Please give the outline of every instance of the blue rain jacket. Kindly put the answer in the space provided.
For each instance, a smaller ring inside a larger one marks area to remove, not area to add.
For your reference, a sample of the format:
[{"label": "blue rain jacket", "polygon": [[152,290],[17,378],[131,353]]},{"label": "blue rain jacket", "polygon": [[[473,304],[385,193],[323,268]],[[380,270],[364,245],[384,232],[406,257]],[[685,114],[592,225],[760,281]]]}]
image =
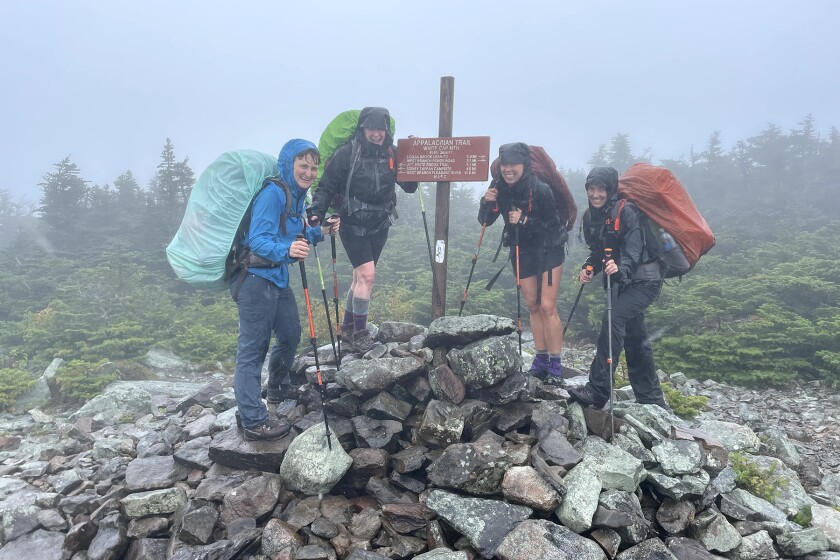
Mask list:
[{"label": "blue rain jacket", "polygon": [[304,210],[306,190],[299,186],[293,176],[293,164],[295,156],[308,149],[318,149],[313,143],[302,139],[294,139],[287,142],[282,148],[278,158],[279,177],[290,189],[292,204],[285,218],[287,234],[283,235],[280,225],[280,217],[286,206],[286,196],[283,189],[277,185],[271,184],[261,191],[254,200],[248,237],[248,245],[254,254],[280,264],[273,268],[248,268],[249,272],[266,279],[283,289],[289,285],[288,265],[296,260],[289,257],[289,249],[299,233],[303,232],[310,243],[316,243],[324,239],[320,227],[307,227],[304,220],[305,214]]}]

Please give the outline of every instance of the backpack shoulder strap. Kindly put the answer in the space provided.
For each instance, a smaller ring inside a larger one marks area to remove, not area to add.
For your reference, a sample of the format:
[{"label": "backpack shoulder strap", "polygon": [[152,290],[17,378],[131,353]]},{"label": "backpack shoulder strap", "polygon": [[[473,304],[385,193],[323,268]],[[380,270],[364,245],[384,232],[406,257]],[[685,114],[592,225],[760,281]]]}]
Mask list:
[{"label": "backpack shoulder strap", "polygon": [[280,225],[281,231],[284,236],[286,235],[286,218],[289,214],[291,209],[292,201],[291,191],[288,185],[276,176],[272,176],[265,179],[262,186],[254,198],[265,188],[269,185],[272,184],[276,185],[282,189],[285,199],[285,205],[280,217]]},{"label": "backpack shoulder strap", "polygon": [[345,190],[345,203],[349,205],[350,195],[350,185],[352,180],[352,176],[359,159],[361,151],[361,146],[355,137],[350,140],[351,150],[351,162],[346,181]]},{"label": "backpack shoulder strap", "polygon": [[627,201],[626,199],[620,199],[614,207],[614,212],[610,219],[615,233],[618,234],[620,230],[621,213]]}]

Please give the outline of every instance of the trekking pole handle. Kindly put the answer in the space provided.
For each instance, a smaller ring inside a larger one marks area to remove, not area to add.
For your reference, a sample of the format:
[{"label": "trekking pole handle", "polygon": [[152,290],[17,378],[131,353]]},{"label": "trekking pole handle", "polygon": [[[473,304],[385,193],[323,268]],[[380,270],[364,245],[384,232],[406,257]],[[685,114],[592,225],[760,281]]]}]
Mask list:
[{"label": "trekking pole handle", "polygon": [[[299,267],[300,265],[301,277],[302,285],[304,290],[308,290],[308,285],[306,276],[305,271],[305,259],[298,259]],[[305,241],[305,236],[299,233],[296,237],[296,241],[301,241],[301,240]]]},{"label": "trekking pole handle", "polygon": [[605,254],[604,263],[604,272],[606,276],[606,262],[613,259],[613,249],[609,247],[605,247],[604,250],[604,256]]}]

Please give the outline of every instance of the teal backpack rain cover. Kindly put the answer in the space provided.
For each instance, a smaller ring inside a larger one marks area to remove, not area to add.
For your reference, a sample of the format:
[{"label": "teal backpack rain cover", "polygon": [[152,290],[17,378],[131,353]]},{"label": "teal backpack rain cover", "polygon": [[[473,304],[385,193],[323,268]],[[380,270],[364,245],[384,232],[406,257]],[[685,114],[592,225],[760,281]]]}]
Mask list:
[{"label": "teal backpack rain cover", "polygon": [[192,189],[181,225],[166,250],[167,258],[176,275],[186,282],[220,288],[225,287],[225,265],[237,231],[255,195],[261,188],[265,179],[277,175],[277,157],[253,150],[239,150],[224,153],[206,168]]}]

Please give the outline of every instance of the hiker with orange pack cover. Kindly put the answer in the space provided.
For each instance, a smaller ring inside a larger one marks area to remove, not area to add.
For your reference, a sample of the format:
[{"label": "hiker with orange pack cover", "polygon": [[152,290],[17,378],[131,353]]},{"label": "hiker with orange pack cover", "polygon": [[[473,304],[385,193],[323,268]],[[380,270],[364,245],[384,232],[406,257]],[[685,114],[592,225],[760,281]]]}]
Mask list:
[{"label": "hiker with orange pack cover", "polygon": [[578,275],[583,284],[590,282],[597,273],[604,272],[604,287],[610,286],[610,315],[606,310],[602,321],[595,357],[590,367],[589,381],[584,387],[568,389],[572,399],[586,406],[593,406],[600,409],[611,400],[612,377],[621,352],[625,352],[630,382],[638,403],[657,405],[669,411],[656,371],[653,354],[644,322],[644,311],[659,295],[666,268],[661,261],[648,253],[642,231],[644,216],[632,202],[619,198],[619,174],[613,167],[595,167],[587,177],[585,186],[590,209],[584,214],[582,230],[591,253]]}]

